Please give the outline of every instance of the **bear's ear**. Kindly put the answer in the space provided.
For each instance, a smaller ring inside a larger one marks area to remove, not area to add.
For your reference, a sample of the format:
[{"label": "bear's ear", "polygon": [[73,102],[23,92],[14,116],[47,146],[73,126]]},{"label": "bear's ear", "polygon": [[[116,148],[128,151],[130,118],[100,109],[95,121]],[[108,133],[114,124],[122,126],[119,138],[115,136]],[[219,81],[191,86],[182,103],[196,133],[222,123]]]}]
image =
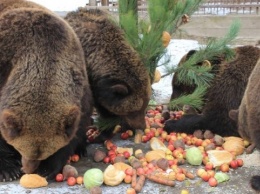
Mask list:
[{"label": "bear's ear", "polygon": [[112,92],[120,95],[124,96],[128,95],[129,92],[127,87],[125,85],[121,84],[117,84],[112,86],[111,87]]},{"label": "bear's ear", "polygon": [[237,122],[238,121],[238,117],[239,111],[238,109],[234,110],[230,110],[229,113],[229,117],[233,120]]},{"label": "bear's ear", "polygon": [[209,68],[211,68],[211,64],[210,61],[206,60],[205,59],[202,63],[202,66]]},{"label": "bear's ear", "polygon": [[74,135],[75,134],[78,127],[78,126],[80,119],[81,111],[80,113],[80,108],[77,106],[70,106],[65,108],[65,117],[64,126],[64,130],[69,139],[71,139]]},{"label": "bear's ear", "polygon": [[6,109],[1,113],[0,120],[3,126],[2,130],[3,136],[9,139],[13,139],[18,136],[21,130],[21,128],[19,120],[17,116],[11,110],[7,109]]}]

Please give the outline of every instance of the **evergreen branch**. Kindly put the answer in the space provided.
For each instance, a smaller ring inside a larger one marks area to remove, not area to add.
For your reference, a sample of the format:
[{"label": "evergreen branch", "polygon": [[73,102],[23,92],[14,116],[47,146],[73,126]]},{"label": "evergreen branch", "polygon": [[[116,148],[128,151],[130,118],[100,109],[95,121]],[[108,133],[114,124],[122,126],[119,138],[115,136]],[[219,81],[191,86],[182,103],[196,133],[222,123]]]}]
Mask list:
[{"label": "evergreen branch", "polygon": [[185,62],[181,66],[177,67],[168,68],[166,74],[161,77],[164,77],[173,73],[178,72],[178,81],[190,85],[195,84],[199,86],[202,85],[208,85],[213,77],[213,76],[210,72],[211,68],[206,68],[202,66],[195,65],[205,60],[215,60],[221,56],[223,56],[223,59],[229,60],[234,57],[234,53],[233,49],[229,48],[227,45],[233,40],[234,40],[238,33],[240,27],[240,23],[236,20],[231,26],[227,35],[223,38],[218,40],[216,39],[209,39],[206,46],[201,48]]},{"label": "evergreen branch", "polygon": [[121,120],[120,118],[116,116],[114,117],[107,117],[109,118],[105,117],[107,118],[101,117],[100,116],[95,120],[94,124],[99,130],[99,131],[103,132],[101,131],[113,129],[116,125],[120,124]]},{"label": "evergreen branch", "polygon": [[174,110],[178,110],[182,109],[184,105],[189,105],[194,108],[197,109],[202,109],[204,102],[203,103],[203,98],[206,92],[207,88],[208,87],[197,87],[193,94],[183,95],[178,98],[171,100],[171,102],[169,104],[170,109]]}]

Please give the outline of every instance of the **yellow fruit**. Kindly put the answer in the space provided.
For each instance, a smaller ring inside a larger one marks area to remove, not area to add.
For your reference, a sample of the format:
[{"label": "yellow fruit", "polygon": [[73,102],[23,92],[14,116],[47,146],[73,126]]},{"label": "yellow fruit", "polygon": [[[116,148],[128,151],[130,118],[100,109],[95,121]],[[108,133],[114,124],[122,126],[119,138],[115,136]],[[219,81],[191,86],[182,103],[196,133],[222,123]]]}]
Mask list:
[{"label": "yellow fruit", "polygon": [[181,190],[181,194],[189,194],[189,191],[184,189],[185,190]]},{"label": "yellow fruit", "polygon": [[164,47],[166,48],[168,46],[171,39],[171,35],[166,31],[163,31],[162,38],[162,42]]}]

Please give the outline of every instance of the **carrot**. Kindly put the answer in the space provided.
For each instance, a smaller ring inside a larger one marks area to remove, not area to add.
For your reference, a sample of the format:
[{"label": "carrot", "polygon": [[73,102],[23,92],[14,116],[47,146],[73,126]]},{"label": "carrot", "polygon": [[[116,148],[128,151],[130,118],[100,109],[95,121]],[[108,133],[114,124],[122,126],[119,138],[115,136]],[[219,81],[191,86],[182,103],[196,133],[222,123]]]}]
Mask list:
[{"label": "carrot", "polygon": [[137,176],[136,169],[133,169],[133,173],[132,177],[131,186],[133,188],[135,188],[137,181]]},{"label": "carrot", "polygon": [[187,169],[182,168],[183,174],[190,179],[194,179],[195,177],[192,173],[187,171]]},{"label": "carrot", "polygon": [[145,176],[144,175],[140,175],[136,185],[134,188],[136,192],[140,192],[142,189],[144,185],[145,181]]},{"label": "carrot", "polygon": [[158,178],[158,176],[152,174],[148,174],[147,173],[146,178],[154,182],[165,185],[170,186],[175,186],[175,182],[171,180],[160,178]]}]

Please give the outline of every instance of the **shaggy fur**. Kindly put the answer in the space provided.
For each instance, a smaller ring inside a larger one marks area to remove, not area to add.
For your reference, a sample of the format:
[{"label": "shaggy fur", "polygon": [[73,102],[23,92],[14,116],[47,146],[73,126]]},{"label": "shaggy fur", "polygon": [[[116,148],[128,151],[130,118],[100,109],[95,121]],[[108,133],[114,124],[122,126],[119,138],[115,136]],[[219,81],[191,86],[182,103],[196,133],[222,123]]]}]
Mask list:
[{"label": "shaggy fur", "polygon": [[74,12],[70,12],[65,18],[73,28],[80,40],[85,54],[85,59],[87,67],[89,80],[93,94],[95,105],[100,116],[106,118],[110,118],[119,117],[130,126],[135,129],[145,129],[145,110],[148,104],[151,92],[150,78],[146,69],[139,56],[127,42],[121,30],[114,22],[110,20],[108,15],[104,12],[99,10],[88,10],[81,8]]},{"label": "shaggy fur", "polygon": [[20,169],[21,168],[20,159],[22,162],[22,170],[26,173],[38,173],[51,179],[58,172],[59,172],[78,145],[84,143],[85,131],[86,126],[90,124],[90,117],[92,112],[91,95],[84,59],[84,54],[80,43],[71,27],[63,20],[44,8],[28,1],[18,0],[0,0],[0,104],[0,181],[5,181],[16,179],[21,174]]},{"label": "shaggy fur", "polygon": [[[231,110],[230,113],[230,117],[236,121],[237,121],[238,129],[239,134],[245,139],[251,140],[255,144],[257,149],[260,149],[260,82],[259,78],[260,72],[260,59],[251,74],[248,81],[248,85],[247,86],[240,106],[238,110]],[[260,176],[253,176],[251,180],[251,184],[252,188],[258,191],[260,191]]]},{"label": "shaggy fur", "polygon": [[211,86],[208,90],[205,97],[206,101],[201,115],[184,115],[179,121],[171,120],[167,121],[165,125],[165,129],[169,132],[175,131],[178,132],[184,132],[192,134],[196,129],[208,129],[215,133],[224,136],[234,135],[236,136],[240,135],[238,134],[235,122],[229,118],[228,114],[231,109],[237,109],[240,104],[247,84],[248,78],[256,63],[260,56],[260,49],[256,47],[250,46],[244,46],[235,48],[236,58],[229,62],[224,62],[219,65],[219,69],[216,74]]}]

